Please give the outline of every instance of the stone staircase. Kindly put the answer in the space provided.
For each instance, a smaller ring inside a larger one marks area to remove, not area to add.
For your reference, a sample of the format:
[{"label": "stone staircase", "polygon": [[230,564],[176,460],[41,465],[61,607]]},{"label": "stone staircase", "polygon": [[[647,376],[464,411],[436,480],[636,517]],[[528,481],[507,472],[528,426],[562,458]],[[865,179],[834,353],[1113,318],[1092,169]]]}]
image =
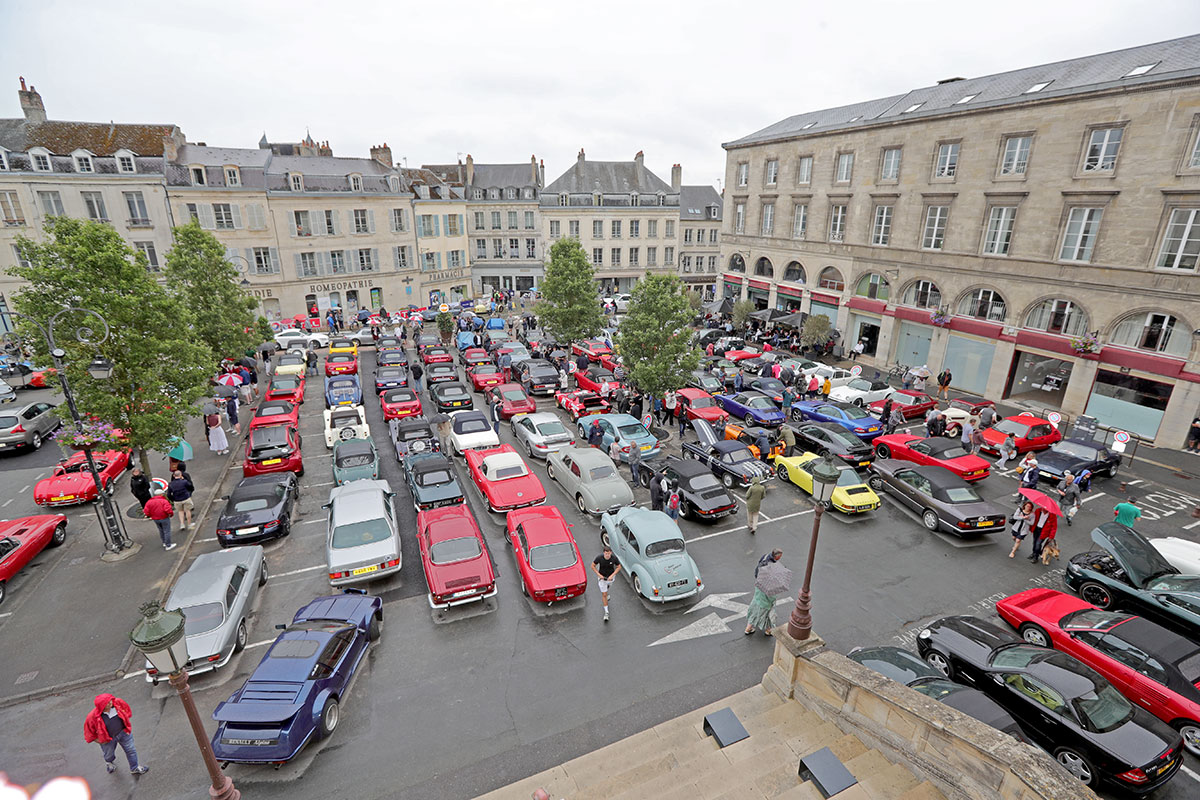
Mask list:
[{"label": "stone staircase", "polygon": [[[828,746],[860,783],[835,796],[840,800],[945,800],[945,796],[932,784],[915,776],[908,768],[889,759],[797,703],[757,686],[485,795],[477,800],[528,800],[536,788],[544,788],[553,800],[742,800],[821,800],[821,794],[811,782],[801,782],[797,775],[800,758]],[[722,750],[702,729],[705,714],[730,706],[751,736]]]}]

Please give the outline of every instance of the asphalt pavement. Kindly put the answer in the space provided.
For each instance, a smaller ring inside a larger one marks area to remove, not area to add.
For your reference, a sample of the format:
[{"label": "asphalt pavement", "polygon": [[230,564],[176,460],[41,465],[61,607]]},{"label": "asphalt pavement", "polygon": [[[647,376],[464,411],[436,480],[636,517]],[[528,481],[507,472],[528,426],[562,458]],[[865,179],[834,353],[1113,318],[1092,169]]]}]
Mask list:
[{"label": "asphalt pavement", "polygon": [[[493,601],[444,613],[430,610],[414,538],[415,518],[374,397],[364,403],[380,450],[382,474],[396,492],[404,535],[402,573],[366,586],[385,600],[385,629],[345,702],[339,731],[279,770],[228,766],[227,772],[248,797],[467,798],[537,772],[758,682],[771,660],[772,640],[741,634],[759,555],[780,546],[799,583],[811,530],[813,505],[797,487],[771,481],[757,535],[747,533],[743,512],[713,524],[682,522],[681,528],[705,580],[701,598],[664,609],[637,599],[628,583],[619,580],[611,599],[612,622],[603,623],[595,585],[579,600],[547,609],[523,597],[500,517],[490,514],[473,491],[466,494],[497,566],[499,593]],[[1112,481],[1096,481],[1073,527],[1058,531],[1063,560],[1048,567],[1006,557],[1012,540],[1006,533],[970,541],[926,531],[914,516],[886,499],[878,512],[852,519],[833,511],[824,515],[813,583],[814,627],[835,650],[870,644],[912,645],[919,628],[932,619],[955,612],[991,615],[995,600],[1032,586],[1061,587],[1062,567],[1070,555],[1087,547],[1090,527],[1110,518],[1122,484],[1144,496],[1143,533],[1198,539],[1190,509],[1200,505],[1181,472],[1167,466],[1125,471]],[[37,783],[57,773],[87,777],[96,798],[185,798],[204,790],[205,774],[180,705],[167,685],[151,687],[136,668],[126,677],[0,710],[0,752],[7,754],[3,766],[18,783]],[[332,483],[329,451],[323,446],[320,379],[310,380],[301,417],[306,472],[300,509],[290,538],[266,545],[271,577],[251,623],[250,646],[219,672],[192,679],[194,698],[203,718],[247,677],[282,623],[312,597],[330,591],[324,572],[324,503]],[[48,591],[36,591],[37,602],[14,609],[32,618],[16,638],[11,619],[0,619],[0,682],[10,686],[18,670],[51,669],[64,657],[58,643],[63,617],[116,620],[95,636],[120,639],[120,646],[87,639],[77,648],[112,661],[136,619],[139,586],[90,571],[77,577],[61,568],[64,601],[51,617],[41,611]],[[79,730],[95,691],[114,691],[132,704],[139,752],[152,771],[136,780],[124,772],[106,776],[96,745],[84,745]],[[599,552],[598,524],[582,517],[538,462],[533,469],[570,523],[587,563]],[[237,449],[228,461],[202,452],[191,468],[224,470],[202,480],[221,499],[241,477]],[[1158,798],[1185,798],[1200,792],[1200,765],[1189,755],[1188,766]],[[207,516],[190,548],[173,551],[183,564],[216,548],[214,515]],[[987,498],[1009,500],[1017,487],[1014,474],[998,472],[978,487]],[[168,573],[151,561],[163,551],[149,547],[147,578],[157,592]],[[366,349],[361,374],[369,385],[375,357]],[[99,596],[105,598],[103,613],[85,614]],[[782,623],[790,609],[790,599],[776,610]],[[34,643],[15,655],[11,641]],[[508,425],[501,426],[501,440],[513,442]],[[667,452],[678,453],[678,441],[670,439]],[[459,480],[469,480],[459,458]]]}]

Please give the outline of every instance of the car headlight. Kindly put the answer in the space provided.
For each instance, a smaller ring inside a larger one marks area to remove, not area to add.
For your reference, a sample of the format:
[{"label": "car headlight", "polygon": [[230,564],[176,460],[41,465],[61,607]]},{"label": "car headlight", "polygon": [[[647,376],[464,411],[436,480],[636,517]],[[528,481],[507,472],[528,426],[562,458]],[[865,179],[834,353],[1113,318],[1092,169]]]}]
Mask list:
[{"label": "car headlight", "polygon": [[923,639],[927,639],[931,637],[931,631],[927,628],[920,631],[917,638]]},{"label": "car headlight", "polygon": [[1067,566],[1067,570],[1070,574],[1074,575],[1078,575],[1082,572],[1081,568],[1077,565],[1073,563],[1069,563]]}]

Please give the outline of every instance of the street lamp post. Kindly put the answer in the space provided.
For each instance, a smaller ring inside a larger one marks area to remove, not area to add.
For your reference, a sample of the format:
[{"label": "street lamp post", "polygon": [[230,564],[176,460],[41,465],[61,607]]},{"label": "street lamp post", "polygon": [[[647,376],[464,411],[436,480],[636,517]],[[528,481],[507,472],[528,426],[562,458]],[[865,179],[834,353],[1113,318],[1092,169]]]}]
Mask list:
[{"label": "street lamp post", "polygon": [[[66,352],[58,346],[54,337],[55,325],[64,315],[73,313],[88,315],[95,318],[104,328],[99,338],[94,338],[96,331],[84,324],[76,329],[75,337],[79,342],[90,345],[99,345],[109,337],[109,326],[101,315],[92,310],[74,307],[67,307],[55,313],[45,327],[35,319],[19,312],[7,311],[8,315],[24,320],[37,328],[48,346],[70,414],[77,427],[83,422],[72,394],[64,365]],[[116,555],[135,546],[124,531],[119,517],[99,475],[90,445],[82,445],[82,450],[97,492],[105,538],[105,548]],[[106,380],[111,377],[112,367],[111,363],[97,355],[86,369],[96,380]]]},{"label": "street lamp post", "polygon": [[787,629],[788,635],[797,640],[807,640],[811,634],[812,626],[810,588],[817,544],[822,516],[840,477],[840,472],[827,456],[810,468],[813,485],[812,495],[815,502],[814,517],[809,550],[803,584],[788,622]]},{"label": "street lamp post", "polygon": [[182,610],[164,611],[156,601],[141,605],[143,617],[130,634],[131,642],[160,673],[168,673],[170,685],[175,688],[183,705],[211,781],[209,793],[212,800],[240,800],[240,791],[236,789],[231,779],[222,772],[213,754],[206,730],[195,705],[188,683],[187,663],[188,657],[185,634],[185,615]]}]

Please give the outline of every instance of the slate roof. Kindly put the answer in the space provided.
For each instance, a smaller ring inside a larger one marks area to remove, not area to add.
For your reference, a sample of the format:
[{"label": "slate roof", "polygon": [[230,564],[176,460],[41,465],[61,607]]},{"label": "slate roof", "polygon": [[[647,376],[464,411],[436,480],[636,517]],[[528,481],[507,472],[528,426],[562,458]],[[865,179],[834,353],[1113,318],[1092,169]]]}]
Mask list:
[{"label": "slate roof", "polygon": [[257,148],[239,148],[211,147],[188,144],[179,148],[178,155],[174,162],[181,164],[199,164],[211,166],[265,167],[271,156],[271,151]]},{"label": "slate roof", "polygon": [[[722,199],[714,187],[706,185],[682,185],[680,191],[680,199],[679,204],[681,220],[702,220],[711,219],[720,220],[722,213]],[[709,217],[707,210],[709,206],[716,206],[718,215],[714,218]]]},{"label": "slate roof", "polygon": [[532,163],[516,164],[483,164],[475,163],[474,168],[474,181],[473,186],[483,188],[525,187],[536,185],[533,176]]},{"label": "slate roof", "polygon": [[592,193],[598,191],[604,193],[627,193],[638,192],[652,194],[659,192],[670,194],[673,190],[670,185],[637,162],[594,161],[579,159],[574,165],[542,191],[549,193]]},{"label": "slate roof", "polygon": [[[728,148],[798,136],[850,129],[875,122],[908,118],[922,118],[955,111],[987,108],[1027,101],[1034,98],[1066,97],[1107,88],[1157,83],[1162,81],[1200,75],[1200,34],[1187,37],[964,80],[954,80],[879,99],[794,115],[742,138],[723,144]],[[1137,76],[1127,75],[1136,68],[1151,65],[1151,69]],[[1034,93],[1028,91],[1035,85],[1046,82],[1050,85]]]},{"label": "slate roof", "polygon": [[26,152],[33,147],[44,147],[53,154],[66,155],[78,149],[85,149],[98,156],[108,156],[123,148],[139,155],[163,155],[163,138],[172,134],[177,128],[173,125],[97,123],[50,120],[35,124],[18,118],[0,120],[0,145],[11,151]]},{"label": "slate roof", "polygon": [[272,174],[281,174],[289,172],[300,172],[307,175],[345,176],[354,173],[365,175],[384,175],[393,174],[393,170],[373,159],[330,156],[273,156],[270,162],[268,172]]}]

